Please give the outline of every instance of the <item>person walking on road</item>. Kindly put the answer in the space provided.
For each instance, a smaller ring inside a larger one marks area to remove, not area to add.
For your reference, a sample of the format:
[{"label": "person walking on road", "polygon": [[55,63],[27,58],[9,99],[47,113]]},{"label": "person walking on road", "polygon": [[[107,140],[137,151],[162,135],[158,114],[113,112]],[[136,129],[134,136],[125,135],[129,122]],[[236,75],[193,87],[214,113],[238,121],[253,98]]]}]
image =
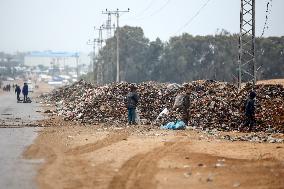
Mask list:
[{"label": "person walking on road", "polygon": [[24,103],[27,102],[28,92],[28,84],[26,83],[25,82],[22,90],[22,92],[24,96]]},{"label": "person walking on road", "polygon": [[20,101],[20,96],[21,90],[19,86],[17,84],[15,88],[15,92],[17,95],[17,101]]},{"label": "person walking on road", "polygon": [[139,97],[137,93],[136,92],[136,87],[133,85],[131,85],[130,88],[130,92],[127,94],[126,101],[128,113],[128,123],[129,125],[134,124],[136,124],[135,120],[136,116],[136,109],[139,99]]},{"label": "person walking on road", "polygon": [[251,131],[255,124],[255,100],[256,94],[253,90],[252,93],[251,91],[247,100],[246,99],[245,108],[245,123],[244,125],[249,127],[249,131]]}]

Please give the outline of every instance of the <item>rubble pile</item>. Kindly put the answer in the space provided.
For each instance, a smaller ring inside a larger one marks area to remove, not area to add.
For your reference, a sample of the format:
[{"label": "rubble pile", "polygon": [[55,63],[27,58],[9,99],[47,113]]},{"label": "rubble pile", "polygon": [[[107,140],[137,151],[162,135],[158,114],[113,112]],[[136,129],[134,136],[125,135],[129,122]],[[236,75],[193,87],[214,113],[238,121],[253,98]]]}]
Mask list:
[{"label": "rubble pile", "polygon": [[[201,82],[193,82],[196,90],[192,92],[191,103],[191,114],[190,125],[203,128],[211,128],[209,129],[217,128],[221,130],[243,130],[244,108],[247,97],[252,88],[252,86],[248,84],[239,92],[235,86],[229,84],[211,81],[205,81]],[[284,90],[282,85],[257,85],[253,88],[257,95],[256,106],[256,116],[257,120],[256,127],[254,127],[254,131],[265,131],[284,132]]]},{"label": "rubble pile", "polygon": [[[235,86],[227,83],[212,81],[198,81],[181,85],[175,84],[169,84],[152,82],[137,84],[137,92],[141,98],[138,107],[139,117],[143,124],[150,124],[155,123],[157,117],[164,108],[169,108],[170,114],[167,121],[176,119],[178,113],[172,110],[175,96],[183,90],[191,90],[190,116],[189,125],[194,127],[198,127],[203,129],[234,130],[243,130],[243,111],[244,103],[251,88],[248,84],[240,93]],[[64,116],[67,120],[76,120],[85,123],[97,124],[102,122],[119,123],[127,123],[127,110],[125,106],[125,97],[129,90],[130,83],[119,83],[102,86],[94,86],[82,80],[71,85],[54,90],[51,94],[43,97],[50,102],[56,102],[57,109],[57,113]],[[278,85],[257,85],[254,90],[257,92],[257,123],[254,131],[262,131],[279,132],[284,133],[284,90],[282,86]]]},{"label": "rubble pile", "polygon": [[[256,108],[256,112],[257,124],[260,128],[257,130],[262,130],[262,127],[269,131],[275,131],[279,132],[284,133],[284,89],[282,85],[256,85],[254,91],[255,91],[257,95]],[[240,92],[240,96],[245,96],[252,86],[248,85]]]},{"label": "rubble pile", "polygon": [[221,130],[234,130],[238,129],[241,124],[240,116],[242,115],[240,108],[241,106],[240,101],[238,98],[238,91],[236,87],[230,84],[223,83],[219,82],[209,81],[202,81],[200,82],[193,82],[194,89],[192,93],[191,100],[191,104],[190,113],[191,117],[190,121],[190,125],[197,127],[206,128],[218,128]]},{"label": "rubble pile", "polygon": [[[44,97],[50,102],[56,102],[57,109],[57,113],[64,116],[67,120],[77,120],[86,123],[90,123],[97,124],[101,122],[111,122],[122,123],[127,121],[126,118],[127,110],[125,107],[125,98],[129,90],[130,83],[113,84],[102,86],[94,86],[82,80],[79,81],[70,86],[63,87],[53,91],[54,92]],[[145,123],[150,123],[150,121],[155,119],[160,112],[160,106],[168,101],[171,96],[165,97],[162,94],[162,90],[166,84],[157,84],[153,83],[143,83],[138,85],[137,93],[139,94],[140,102],[138,109],[141,119],[145,120]]]}]

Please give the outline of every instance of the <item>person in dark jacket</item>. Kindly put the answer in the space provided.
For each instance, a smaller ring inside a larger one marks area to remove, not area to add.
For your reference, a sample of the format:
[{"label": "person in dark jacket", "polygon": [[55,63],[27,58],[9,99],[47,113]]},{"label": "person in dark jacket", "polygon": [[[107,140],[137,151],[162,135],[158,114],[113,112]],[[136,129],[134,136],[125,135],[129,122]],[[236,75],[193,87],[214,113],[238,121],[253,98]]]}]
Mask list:
[{"label": "person in dark jacket", "polygon": [[253,90],[252,93],[251,91],[247,100],[246,99],[245,108],[245,126],[248,126],[249,127],[249,131],[251,131],[253,126],[255,125],[255,100],[256,94]]},{"label": "person in dark jacket", "polygon": [[128,113],[128,123],[129,125],[134,124],[136,124],[135,120],[136,116],[136,112],[135,114],[136,109],[139,99],[138,94],[136,92],[136,87],[133,85],[130,86],[130,91],[127,95],[126,97],[126,101]]},{"label": "person in dark jacket", "polygon": [[17,101],[20,101],[20,96],[21,90],[19,86],[17,84],[15,88],[15,92],[17,95]]},{"label": "person in dark jacket", "polygon": [[24,102],[27,102],[28,92],[28,84],[26,83],[25,82],[22,90],[22,92],[24,96]]}]

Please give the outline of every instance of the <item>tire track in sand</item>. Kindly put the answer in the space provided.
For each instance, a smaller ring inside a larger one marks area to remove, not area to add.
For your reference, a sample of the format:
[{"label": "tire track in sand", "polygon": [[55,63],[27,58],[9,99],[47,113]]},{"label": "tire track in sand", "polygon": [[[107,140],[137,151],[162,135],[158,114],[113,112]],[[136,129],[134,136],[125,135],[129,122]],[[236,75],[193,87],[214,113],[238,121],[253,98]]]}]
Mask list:
[{"label": "tire track in sand", "polygon": [[120,141],[125,140],[126,140],[129,134],[125,132],[121,133],[122,132],[118,133],[112,133],[108,134],[105,138],[94,143],[91,143],[75,147],[65,152],[68,155],[76,155],[88,153],[92,152],[104,147],[109,146]]},{"label": "tire track in sand", "polygon": [[131,188],[142,189],[146,188],[148,189],[152,189],[156,188],[156,184],[154,178],[154,177],[159,170],[158,165],[159,160],[165,156],[169,152],[173,151],[176,146],[183,145],[177,142],[167,142],[161,147],[156,148],[153,150],[145,154],[139,154],[130,159],[122,165],[118,172],[118,174],[114,176],[110,183],[108,187],[110,189],[120,189]]}]

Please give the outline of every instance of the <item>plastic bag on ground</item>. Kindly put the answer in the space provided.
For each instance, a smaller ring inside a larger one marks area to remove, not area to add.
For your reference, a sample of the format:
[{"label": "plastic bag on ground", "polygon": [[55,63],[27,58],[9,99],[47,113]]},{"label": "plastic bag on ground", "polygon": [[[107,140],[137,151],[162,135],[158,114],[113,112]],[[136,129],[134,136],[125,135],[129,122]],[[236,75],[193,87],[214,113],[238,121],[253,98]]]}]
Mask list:
[{"label": "plastic bag on ground", "polygon": [[167,116],[169,114],[169,110],[166,108],[165,107],[161,113],[160,113],[156,119],[158,120],[160,118],[164,116]]},{"label": "plastic bag on ground", "polygon": [[183,121],[179,120],[175,122],[170,122],[165,125],[161,126],[161,129],[165,129],[178,130],[184,130],[186,127],[185,123]]}]

